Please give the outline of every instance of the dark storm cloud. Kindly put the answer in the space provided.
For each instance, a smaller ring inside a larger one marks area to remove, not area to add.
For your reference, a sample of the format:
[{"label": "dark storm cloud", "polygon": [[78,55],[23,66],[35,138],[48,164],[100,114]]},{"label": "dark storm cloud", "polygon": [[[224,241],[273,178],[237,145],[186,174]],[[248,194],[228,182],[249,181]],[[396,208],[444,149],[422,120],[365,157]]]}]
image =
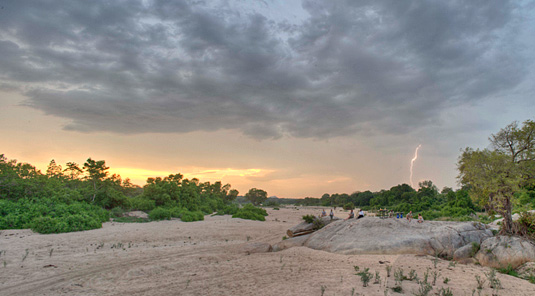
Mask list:
[{"label": "dark storm cloud", "polygon": [[26,104],[52,115],[70,119],[67,129],[79,131],[108,131],[120,133],[168,132],[188,132],[202,130],[237,129],[254,138],[278,138],[285,135],[297,137],[332,137],[362,132],[406,133],[420,124],[435,124],[440,111],[453,105],[482,99],[512,89],[525,78],[528,66],[519,48],[518,32],[522,30],[522,11],[509,1],[303,1],[308,17],[298,24],[272,19],[260,12],[246,13],[235,4],[216,5],[193,1],[7,1],[0,13],[0,87],[19,87],[29,98]]}]

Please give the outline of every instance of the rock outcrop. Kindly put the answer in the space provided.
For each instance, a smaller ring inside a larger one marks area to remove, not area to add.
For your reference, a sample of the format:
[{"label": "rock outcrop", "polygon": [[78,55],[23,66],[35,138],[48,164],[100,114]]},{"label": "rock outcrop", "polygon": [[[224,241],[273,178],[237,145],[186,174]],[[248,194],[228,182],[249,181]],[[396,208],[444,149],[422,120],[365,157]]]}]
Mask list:
[{"label": "rock outcrop", "polygon": [[[313,223],[308,223],[304,221],[304,222],[301,223],[287,230],[287,235],[290,237],[294,237],[309,234],[318,230],[315,224]],[[332,220],[328,215],[327,217],[317,218],[322,220],[321,221],[322,225],[327,225],[333,222],[340,220],[340,218],[336,217],[335,216]]]},{"label": "rock outcrop", "polygon": [[476,222],[459,222],[427,221],[418,224],[416,220],[410,222],[405,219],[381,219],[373,217],[366,217],[361,219],[343,220],[336,221],[309,235],[306,240],[292,243],[292,245],[303,245],[314,249],[343,254],[407,254],[438,255],[446,257],[452,257],[455,250],[472,242],[480,243],[485,239],[492,236],[492,232],[483,224]]},{"label": "rock outcrop", "polygon": [[475,259],[483,266],[487,266],[497,268],[504,268],[510,265],[513,269],[527,262],[535,261],[535,244],[527,240],[518,237],[496,236],[483,241],[478,252],[475,256]]}]

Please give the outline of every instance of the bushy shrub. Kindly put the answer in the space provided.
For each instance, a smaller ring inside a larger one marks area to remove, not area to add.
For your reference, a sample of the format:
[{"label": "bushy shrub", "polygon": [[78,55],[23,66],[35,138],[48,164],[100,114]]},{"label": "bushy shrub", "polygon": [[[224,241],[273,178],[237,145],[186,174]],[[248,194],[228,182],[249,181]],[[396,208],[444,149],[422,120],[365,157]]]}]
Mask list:
[{"label": "bushy shrub", "polygon": [[216,213],[216,215],[232,215],[236,214],[239,209],[238,205],[234,204],[230,204],[225,206]]},{"label": "bushy shrub", "polygon": [[110,216],[114,218],[121,217],[122,217],[125,211],[120,207],[117,207],[113,208],[110,212]]},{"label": "bushy shrub", "polygon": [[133,210],[138,210],[146,212],[148,212],[152,210],[156,207],[156,204],[154,200],[152,200],[140,197],[135,197],[130,199],[130,203]]},{"label": "bushy shrub", "polygon": [[315,216],[313,215],[303,215],[302,218],[306,223],[313,223],[315,219]]},{"label": "bushy shrub", "polygon": [[355,206],[352,202],[348,202],[350,203],[347,203],[343,206],[344,210],[352,210],[356,207]]},{"label": "bushy shrub", "polygon": [[158,207],[149,212],[149,218],[152,220],[167,220],[171,219],[172,215],[171,214],[171,210],[167,208],[159,207]]},{"label": "bushy shrub", "polygon": [[199,208],[201,209],[199,210],[205,214],[212,214],[214,211],[212,207],[208,204],[202,204]]},{"label": "bushy shrub", "polygon": [[109,221],[109,212],[97,206],[79,202],[73,202],[69,204],[56,203],[56,201],[50,199],[30,200],[21,200],[15,201],[8,201],[4,200],[0,201],[0,207],[3,215],[0,218],[0,229],[13,229],[30,228],[39,233],[58,233],[93,229],[102,227],[102,222]]},{"label": "bushy shrub", "polygon": [[248,219],[250,220],[265,221],[265,216],[267,216],[268,215],[265,209],[257,208],[250,204],[248,204],[241,208],[231,217],[236,218]]},{"label": "bushy shrub", "polygon": [[239,209],[237,213],[232,216],[232,218],[239,218],[253,220],[261,221],[265,221],[265,217],[256,213],[250,211],[246,211],[242,209]]},{"label": "bushy shrub", "polygon": [[533,239],[535,239],[535,213],[534,213],[525,212],[520,214],[520,218],[516,221],[513,222],[513,228],[514,232],[520,235],[529,237]]},{"label": "bushy shrub", "polygon": [[181,214],[181,221],[186,222],[200,221],[204,220],[204,216],[203,212],[199,211],[193,211],[193,212],[186,210],[184,210]]}]

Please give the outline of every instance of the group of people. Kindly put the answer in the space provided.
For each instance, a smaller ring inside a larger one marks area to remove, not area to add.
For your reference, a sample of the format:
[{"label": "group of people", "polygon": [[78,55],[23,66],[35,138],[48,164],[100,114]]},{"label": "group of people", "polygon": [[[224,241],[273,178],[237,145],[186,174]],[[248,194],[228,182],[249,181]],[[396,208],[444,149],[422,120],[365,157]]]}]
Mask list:
[{"label": "group of people", "polygon": [[[344,220],[352,219],[355,218],[355,214],[353,210],[350,210],[349,216],[345,219]],[[411,210],[406,216],[407,219],[410,223],[413,218],[413,215]],[[361,208],[358,213],[357,219],[363,218],[364,216],[364,212]],[[420,212],[418,215],[418,223],[423,223],[424,220]],[[320,217],[324,217],[327,216],[326,211],[323,209],[321,214]],[[334,214],[333,209],[331,209],[329,215],[332,221]],[[389,214],[389,217],[393,218],[394,214],[393,210],[391,210]]]},{"label": "group of people", "polygon": [[[407,215],[406,217],[409,222],[412,220],[413,216],[412,211],[410,211]],[[422,222],[424,221],[422,216],[420,212],[418,215],[418,221],[416,222],[420,223],[424,223]]]},{"label": "group of people", "polygon": [[[347,220],[350,219],[355,218],[355,214],[353,210],[350,210],[349,216],[345,219],[343,220]],[[358,213],[357,219],[363,218],[364,216],[364,212],[361,208]],[[324,217],[327,216],[326,211],[323,209],[321,214],[320,217]],[[333,209],[331,209],[330,212],[329,217],[330,215],[331,220],[333,219],[334,215]]]}]

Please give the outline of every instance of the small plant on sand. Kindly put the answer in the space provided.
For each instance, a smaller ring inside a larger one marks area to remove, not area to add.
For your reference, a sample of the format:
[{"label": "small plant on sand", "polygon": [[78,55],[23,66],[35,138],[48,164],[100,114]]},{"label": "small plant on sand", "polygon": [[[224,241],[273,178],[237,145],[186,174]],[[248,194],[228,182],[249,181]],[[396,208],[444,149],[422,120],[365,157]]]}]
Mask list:
[{"label": "small plant on sand", "polygon": [[450,279],[446,277],[443,281],[444,284],[447,284],[450,280]]},{"label": "small plant on sand", "polygon": [[477,289],[479,290],[483,289],[483,286],[486,281],[485,279],[480,279],[482,278],[478,275],[475,276],[477,283]]},{"label": "small plant on sand", "polygon": [[7,264],[7,263],[4,259],[3,264],[4,268],[6,268]]},{"label": "small plant on sand", "polygon": [[29,254],[29,249],[27,249],[26,248],[25,253],[22,258],[22,261],[23,263]]},{"label": "small plant on sand", "polygon": [[375,277],[374,284],[380,284],[380,279],[381,279],[380,275],[378,271],[375,271]]},{"label": "small plant on sand", "polygon": [[402,287],[400,286],[402,285],[396,285],[395,287],[391,288],[392,290],[393,291],[397,293],[402,293],[403,291]]},{"label": "small plant on sand", "polygon": [[493,269],[492,269],[487,273],[485,273],[486,276],[489,283],[489,287],[493,289],[501,289],[501,283],[499,279],[498,279],[496,275],[496,271]]},{"label": "small plant on sand", "polygon": [[363,287],[367,287],[370,280],[373,276],[369,271],[369,268],[365,268],[364,271],[360,272],[359,271],[356,275],[360,276],[361,278],[362,284],[363,282]]},{"label": "small plant on sand", "polygon": [[426,282],[421,281],[419,287],[418,292],[413,295],[420,296],[427,296],[432,289],[432,285]]},{"label": "small plant on sand", "polygon": [[287,236],[283,236],[282,239],[283,240],[287,240],[289,238]]},{"label": "small plant on sand", "polygon": [[392,266],[388,265],[386,265],[387,277],[390,277]]},{"label": "small plant on sand", "polygon": [[453,296],[453,294],[451,290],[450,289],[450,288],[445,289],[442,287],[439,291],[439,296]]},{"label": "small plant on sand", "polygon": [[54,250],[52,247],[49,253],[49,257],[51,257]]},{"label": "small plant on sand", "polygon": [[454,261],[450,261],[450,262],[448,266],[449,267],[453,267],[453,269],[456,265],[456,262]]},{"label": "small plant on sand", "polygon": [[321,286],[321,296],[323,296],[325,292],[326,288],[326,286],[322,285]]},{"label": "small plant on sand", "polygon": [[438,255],[438,254],[431,260],[433,263],[433,265],[435,269],[437,268],[437,264],[439,260]]},{"label": "small plant on sand", "polygon": [[403,280],[406,279],[406,278],[403,273],[403,269],[399,268],[394,273],[394,277],[396,285],[396,286],[400,286]]},{"label": "small plant on sand", "polygon": [[435,272],[434,270],[431,274],[433,278],[432,285],[434,286],[436,285],[436,281],[437,279],[440,275],[440,273],[439,272],[435,270]]},{"label": "small plant on sand", "polygon": [[409,275],[407,279],[411,281],[418,280],[418,277],[416,271],[411,269],[409,273]]},{"label": "small plant on sand", "polygon": [[354,296],[355,292],[355,288],[352,288],[351,292],[351,296]]},{"label": "small plant on sand", "polygon": [[429,274],[429,268],[428,269],[427,267],[426,272],[424,272],[424,275],[423,282],[428,282]]}]

